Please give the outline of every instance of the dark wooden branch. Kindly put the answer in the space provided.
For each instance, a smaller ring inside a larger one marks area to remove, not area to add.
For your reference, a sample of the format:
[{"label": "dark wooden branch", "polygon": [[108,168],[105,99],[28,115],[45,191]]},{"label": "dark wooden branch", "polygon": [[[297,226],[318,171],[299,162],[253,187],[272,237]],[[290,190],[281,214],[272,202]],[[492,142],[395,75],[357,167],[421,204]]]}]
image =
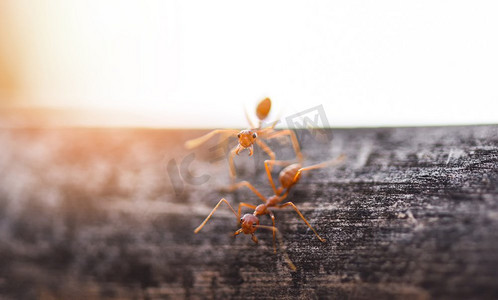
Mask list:
[{"label": "dark wooden branch", "polygon": [[[289,196],[327,242],[321,243],[292,210],[276,211],[276,223],[284,238],[278,254],[273,254],[271,231],[258,231],[259,245],[255,245],[248,236],[232,237],[238,222],[228,209],[222,206],[199,234],[192,233],[223,196],[235,206],[240,202],[259,204],[259,200],[247,190],[224,194],[220,189],[229,183],[228,167],[224,158],[224,149],[214,140],[194,151],[183,149],[184,140],[201,135],[201,131],[98,129],[1,129],[0,135],[0,295],[4,298],[160,298],[223,299],[230,298],[329,299],[498,299],[498,126],[461,127],[354,129],[297,132],[308,165],[327,160],[344,153],[348,158],[342,166],[308,172]],[[254,157],[248,159],[246,151],[235,159],[240,180],[249,180],[266,196],[272,195],[263,166],[265,154],[257,147]],[[270,143],[278,158],[290,159],[294,154],[286,139]],[[288,267],[286,256],[298,267],[295,272]],[[262,223],[271,224],[270,219],[263,216]]]}]

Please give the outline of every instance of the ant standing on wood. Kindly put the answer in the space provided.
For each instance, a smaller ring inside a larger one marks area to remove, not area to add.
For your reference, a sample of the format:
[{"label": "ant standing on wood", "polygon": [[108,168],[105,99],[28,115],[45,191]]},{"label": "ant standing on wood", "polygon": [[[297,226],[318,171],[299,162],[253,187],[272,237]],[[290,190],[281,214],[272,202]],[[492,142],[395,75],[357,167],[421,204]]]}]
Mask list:
[{"label": "ant standing on wood", "polygon": [[230,151],[229,158],[230,175],[233,180],[236,175],[235,166],[233,160],[234,156],[239,154],[242,150],[247,149],[249,150],[249,156],[253,156],[253,145],[256,144],[260,147],[270,156],[270,160],[275,160],[275,154],[266,143],[265,143],[260,139],[271,139],[287,135],[290,137],[297,159],[301,162],[303,158],[296,135],[292,130],[284,130],[276,131],[274,128],[278,121],[274,122],[271,126],[262,128],[262,121],[266,119],[271,109],[271,102],[270,98],[264,98],[258,105],[256,109],[256,114],[259,120],[258,127],[255,127],[245,110],[246,117],[251,127],[252,128],[240,131],[229,129],[220,129],[214,130],[198,138],[186,142],[184,146],[188,149],[194,148],[202,144],[218,133],[219,134],[233,136],[237,136],[238,140],[238,144]]},{"label": "ant standing on wood", "polygon": [[[242,202],[239,204],[237,214],[226,199],[222,198],[207,217],[193,232],[198,233],[211,217],[216,210],[223,202],[226,203],[239,221],[242,227],[234,233],[234,236],[242,233],[251,234],[253,242],[258,243],[258,239],[255,235],[256,230],[260,228],[273,230],[273,238],[274,252],[276,253],[275,235],[278,230],[275,226],[275,217],[271,208],[279,208],[292,207],[306,224],[315,234],[320,241],[325,242],[325,239],[319,236],[315,229],[309,223],[293,202],[288,202],[280,204],[288,195],[291,188],[298,182],[301,177],[302,172],[314,169],[318,169],[333,165],[340,163],[345,159],[345,155],[341,155],[337,159],[306,167],[301,167],[300,163],[291,164],[282,170],[279,175],[279,180],[281,185],[277,190],[270,172],[271,165],[276,164],[286,164],[286,162],[271,160],[265,160],[265,166],[266,172],[270,183],[275,194],[267,198],[262,195],[252,184],[247,181],[243,181],[230,186],[229,190],[233,191],[244,186],[248,188],[264,202],[258,206]],[[259,216],[268,214],[272,220],[272,226],[259,225]],[[251,214],[245,214],[241,219],[241,211],[242,207],[247,207],[255,211]]]}]

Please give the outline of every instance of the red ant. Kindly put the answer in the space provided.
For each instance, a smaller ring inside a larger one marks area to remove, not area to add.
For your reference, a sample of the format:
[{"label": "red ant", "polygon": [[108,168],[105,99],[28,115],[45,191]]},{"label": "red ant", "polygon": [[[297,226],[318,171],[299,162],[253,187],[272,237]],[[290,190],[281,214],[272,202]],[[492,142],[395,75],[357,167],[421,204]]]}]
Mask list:
[{"label": "red ant", "polygon": [[302,155],[296,135],[292,130],[284,130],[276,131],[274,128],[278,121],[274,122],[271,126],[262,128],[262,121],[266,119],[271,109],[271,102],[270,98],[265,98],[257,105],[256,114],[259,120],[259,126],[255,127],[245,110],[245,115],[251,127],[252,128],[244,130],[220,129],[214,130],[198,138],[186,142],[184,146],[188,149],[194,148],[202,144],[208,140],[214,135],[219,134],[234,136],[236,135],[238,139],[238,143],[230,152],[229,157],[230,175],[232,179],[236,177],[236,172],[233,160],[234,156],[239,154],[242,150],[249,149],[249,156],[253,156],[253,146],[255,143],[259,146],[270,156],[270,160],[275,161],[275,154],[266,143],[265,143],[260,139],[271,139],[286,135],[290,137],[298,161],[302,161]]},{"label": "red ant", "polygon": [[[231,186],[230,189],[232,191],[244,186],[248,188],[264,202],[258,206],[242,202],[239,204],[237,214],[226,199],[222,198],[207,217],[193,232],[198,233],[211,217],[216,210],[223,202],[226,203],[239,221],[241,228],[234,232],[234,236],[242,233],[251,234],[253,242],[258,243],[258,240],[254,233],[258,228],[269,229],[273,231],[273,238],[274,252],[276,252],[275,235],[278,230],[275,226],[275,218],[271,208],[284,208],[289,206],[293,208],[310,229],[314,232],[317,237],[321,242],[326,242],[309,223],[293,202],[288,202],[280,204],[288,195],[291,188],[298,182],[301,177],[302,172],[314,169],[322,168],[340,163],[345,159],[345,155],[341,155],[336,159],[307,167],[303,167],[298,163],[292,164],[283,169],[279,175],[279,179],[281,186],[277,190],[270,172],[270,164],[282,164],[286,162],[267,160],[264,162],[267,175],[270,183],[275,194],[273,196],[266,198],[250,183],[246,181],[240,182]],[[259,225],[259,216],[268,214],[272,220],[272,226]],[[241,219],[241,211],[242,207],[247,207],[255,211],[251,214],[245,214]]]}]

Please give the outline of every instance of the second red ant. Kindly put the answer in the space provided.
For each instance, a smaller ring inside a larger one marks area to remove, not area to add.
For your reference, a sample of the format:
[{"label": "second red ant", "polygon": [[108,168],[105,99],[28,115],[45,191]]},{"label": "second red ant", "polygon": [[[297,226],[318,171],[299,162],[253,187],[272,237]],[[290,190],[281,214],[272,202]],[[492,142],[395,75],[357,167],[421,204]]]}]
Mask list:
[{"label": "second red ant", "polygon": [[[275,225],[275,217],[272,210],[274,208],[279,208],[292,207],[299,216],[314,233],[320,241],[325,242],[325,239],[321,237],[309,223],[293,202],[288,202],[280,204],[287,197],[292,186],[296,185],[301,177],[302,172],[314,169],[318,169],[340,163],[345,159],[345,155],[341,155],[336,159],[307,167],[303,167],[298,163],[292,164],[284,168],[279,175],[279,179],[281,186],[277,189],[274,183],[270,170],[271,165],[276,164],[288,164],[284,162],[272,160],[265,160],[265,167],[268,178],[274,192],[273,196],[266,198],[249,182],[243,181],[233,185],[228,188],[232,191],[245,186],[250,189],[253,193],[261,199],[263,203],[257,206],[243,202],[239,204],[237,213],[226,199],[222,198],[217,204],[206,218],[193,232],[197,233],[200,231],[222,203],[226,203],[236,217],[241,227],[241,228],[234,232],[234,236],[241,234],[250,234],[254,242],[258,244],[258,240],[255,234],[256,230],[260,228],[273,230],[273,238],[274,252],[276,252],[275,236],[278,231]],[[259,225],[259,216],[263,215],[269,215],[272,220],[272,226]],[[251,214],[246,214],[241,217],[241,211],[242,207],[247,207],[255,211]]]}]

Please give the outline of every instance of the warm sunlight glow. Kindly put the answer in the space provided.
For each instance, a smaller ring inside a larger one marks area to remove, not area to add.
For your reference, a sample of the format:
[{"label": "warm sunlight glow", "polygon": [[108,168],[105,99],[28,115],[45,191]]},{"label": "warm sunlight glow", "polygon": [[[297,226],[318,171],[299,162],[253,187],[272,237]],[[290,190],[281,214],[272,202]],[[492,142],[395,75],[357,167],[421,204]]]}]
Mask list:
[{"label": "warm sunlight glow", "polygon": [[171,19],[168,15],[168,10],[159,8],[159,3],[152,7],[147,2],[137,1],[52,1],[46,2],[16,1],[11,4],[19,14],[19,19],[29,24],[20,28],[30,46],[27,85],[31,87],[26,96],[43,105],[94,108],[112,108],[133,109],[144,107],[155,109],[165,106],[164,100],[167,96],[168,86],[174,85],[171,68],[175,68],[178,54],[171,39]]}]

